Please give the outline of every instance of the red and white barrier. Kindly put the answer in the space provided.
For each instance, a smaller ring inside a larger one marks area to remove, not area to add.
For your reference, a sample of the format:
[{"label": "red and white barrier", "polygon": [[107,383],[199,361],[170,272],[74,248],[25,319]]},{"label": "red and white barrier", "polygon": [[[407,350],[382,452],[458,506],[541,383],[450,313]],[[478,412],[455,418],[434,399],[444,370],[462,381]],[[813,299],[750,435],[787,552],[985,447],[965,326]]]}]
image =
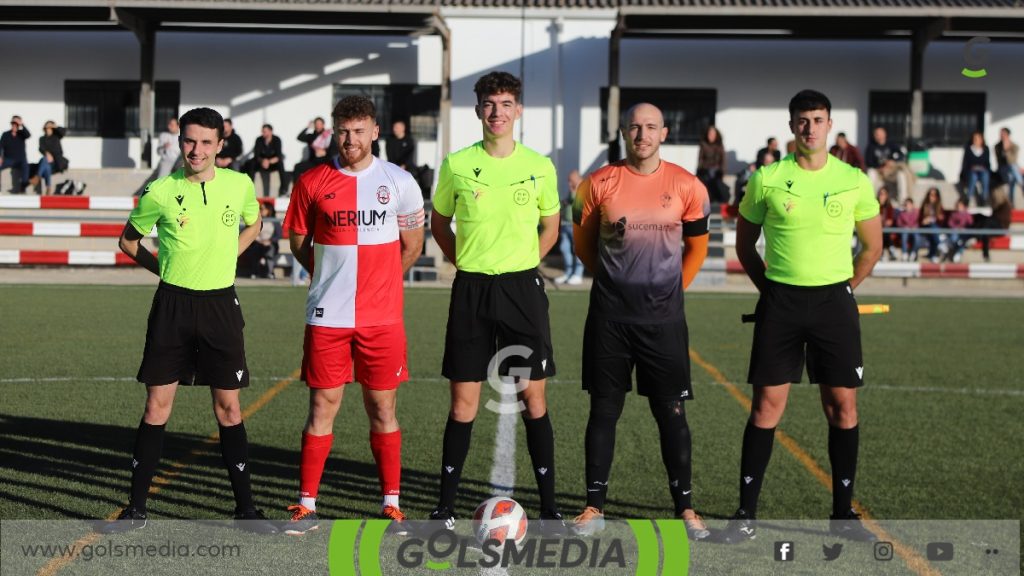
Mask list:
[{"label": "red and white barrier", "polygon": [[[50,196],[14,195],[2,195],[0,199],[0,209],[86,210],[117,210],[130,211],[139,202],[137,197]],[[257,198],[261,203],[272,203],[277,213],[283,217],[289,205],[289,198],[271,198]]]},{"label": "red and white barrier", "polygon": [[15,265],[48,265],[71,266],[116,266],[135,265],[134,261],[128,256],[122,252],[104,251],[81,251],[77,250],[65,251],[21,250],[0,250],[0,264]]},{"label": "red and white barrier", "polygon": [[[0,222],[0,236],[26,236],[51,237],[119,237],[125,224],[105,223],[51,222]],[[156,237],[155,229],[149,237]]]}]

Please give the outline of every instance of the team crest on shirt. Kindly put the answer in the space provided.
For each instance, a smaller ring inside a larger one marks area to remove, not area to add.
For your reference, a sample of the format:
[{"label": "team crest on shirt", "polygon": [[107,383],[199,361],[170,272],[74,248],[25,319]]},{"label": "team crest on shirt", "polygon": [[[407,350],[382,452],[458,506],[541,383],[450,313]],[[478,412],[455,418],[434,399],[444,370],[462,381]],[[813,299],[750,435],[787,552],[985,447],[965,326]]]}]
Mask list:
[{"label": "team crest on shirt", "polygon": [[795,205],[794,201],[791,199],[787,199],[786,203],[784,204],[784,208],[787,214],[791,212]]},{"label": "team crest on shirt", "polygon": [[383,205],[388,203],[390,200],[390,192],[387,186],[383,185],[377,188],[376,197],[379,203]]},{"label": "team crest on shirt", "polygon": [[520,188],[515,191],[513,195],[513,199],[516,204],[522,206],[526,205],[530,201],[530,196],[529,192],[525,189]]},{"label": "team crest on shirt", "polygon": [[179,225],[179,228],[183,228],[188,223],[189,219],[188,215],[186,212],[187,209],[182,209],[182,211],[177,215],[176,220]]},{"label": "team crest on shirt", "polygon": [[238,213],[230,209],[230,206],[226,206],[221,218],[223,224],[228,227],[237,226],[238,224]]},{"label": "team crest on shirt", "polygon": [[842,203],[836,200],[833,200],[827,204],[826,208],[826,212],[830,217],[834,218],[838,217],[842,214],[843,210]]},{"label": "team crest on shirt", "polygon": [[665,208],[670,208],[672,201],[671,195],[667,192],[662,194],[660,198],[662,207]]}]

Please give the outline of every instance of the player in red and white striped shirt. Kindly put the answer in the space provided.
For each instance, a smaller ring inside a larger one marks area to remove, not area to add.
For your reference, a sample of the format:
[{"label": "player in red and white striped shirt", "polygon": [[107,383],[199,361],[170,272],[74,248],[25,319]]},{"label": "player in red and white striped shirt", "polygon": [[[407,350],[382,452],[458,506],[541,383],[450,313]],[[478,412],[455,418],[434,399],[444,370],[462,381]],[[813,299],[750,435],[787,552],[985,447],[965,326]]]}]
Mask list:
[{"label": "player in red and white striped shirt", "polygon": [[323,469],[333,441],[333,421],[340,407],[345,383],[357,381],[362,384],[364,405],[370,421],[370,445],[377,464],[383,497],[382,516],[400,522],[405,519],[398,502],[401,466],[401,433],[395,415],[396,394],[399,384],[408,379],[403,312],[403,276],[421,254],[423,242],[423,201],[418,185],[409,173],[370,154],[379,132],[374,104],[365,97],[351,96],[339,101],[332,114],[340,156],[303,174],[293,190],[285,224],[290,231],[291,249],[297,260],[312,273],[306,309],[306,325],[302,377],[310,388],[310,409],[302,440],[300,475],[300,504],[288,508],[294,515],[285,533],[298,534],[317,528],[315,501]]}]

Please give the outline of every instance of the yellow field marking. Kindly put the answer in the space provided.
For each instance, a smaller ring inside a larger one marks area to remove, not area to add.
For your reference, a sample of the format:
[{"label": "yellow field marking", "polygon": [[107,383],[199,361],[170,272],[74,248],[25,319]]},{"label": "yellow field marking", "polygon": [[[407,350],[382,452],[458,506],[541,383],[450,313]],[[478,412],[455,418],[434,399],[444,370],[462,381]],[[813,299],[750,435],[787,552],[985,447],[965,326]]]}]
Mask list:
[{"label": "yellow field marking", "polygon": [[[894,553],[900,556],[911,570],[920,576],[941,576],[941,573],[932,566],[915,550],[896,540],[881,527],[862,504],[855,500],[852,503],[856,511],[861,514],[861,518],[866,528],[876,535],[880,541],[892,542]],[[832,491],[831,478],[803,448],[789,435],[777,428],[775,434],[776,438],[805,468],[815,478],[830,492]],[[694,349],[690,348],[689,353],[691,360],[703,369],[749,412],[751,407],[751,399],[735,385],[729,381],[717,367],[702,358]]]},{"label": "yellow field marking", "polygon": [[[163,474],[153,478],[149,492],[150,495],[156,494],[195,461],[209,446],[219,441],[219,432],[215,432],[201,441],[200,445],[190,451],[186,457],[177,461],[172,461],[167,464],[170,469]],[[53,576],[62,569],[76,559],[83,547],[94,543],[102,536],[94,531],[74,541],[71,548],[74,552],[70,555],[52,559],[37,572],[37,576]],[[248,419],[300,376],[300,370],[296,369],[291,375],[279,381],[241,412],[243,420]],[[119,508],[106,517],[107,522],[114,520],[120,515],[124,508]]]}]

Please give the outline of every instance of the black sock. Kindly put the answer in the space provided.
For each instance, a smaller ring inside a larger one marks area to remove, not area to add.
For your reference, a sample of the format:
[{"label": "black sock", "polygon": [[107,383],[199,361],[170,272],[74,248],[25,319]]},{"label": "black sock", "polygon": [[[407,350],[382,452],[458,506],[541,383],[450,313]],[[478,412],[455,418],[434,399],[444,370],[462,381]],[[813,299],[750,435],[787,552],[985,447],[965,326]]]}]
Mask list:
[{"label": "black sock", "polygon": [[668,401],[649,398],[649,405],[659,428],[662,459],[669,478],[669,488],[674,504],[675,516],[679,517],[683,511],[692,507],[692,493],[691,435],[687,423],[683,401],[676,399]]},{"label": "black sock", "polygon": [[248,454],[248,444],[246,431],[243,422],[237,425],[228,427],[219,424],[222,458],[228,472],[236,504],[236,508],[240,510],[248,510],[254,506],[252,497]]},{"label": "black sock", "polygon": [[130,493],[130,503],[140,512],[145,513],[150,486],[162,453],[165,425],[153,425],[141,421],[137,430],[132,463],[132,475]]},{"label": "black sock", "polygon": [[454,505],[464,464],[469,451],[473,425],[473,421],[467,422],[458,422],[449,415],[444,433],[441,478],[440,497],[438,507],[454,510]]},{"label": "black sock", "polygon": [[741,462],[740,495],[740,508],[744,510],[749,517],[756,517],[757,505],[765,472],[770,459],[773,445],[775,428],[766,429],[757,427],[748,421],[744,431]]},{"label": "black sock", "polygon": [[529,452],[540,497],[541,512],[557,512],[555,497],[554,439],[552,426],[547,413],[540,417],[532,420],[526,417],[524,412],[523,419],[526,431],[527,446]]},{"label": "black sock", "polygon": [[585,436],[586,483],[587,495],[586,505],[604,511],[610,473],[613,460],[617,421],[621,413],[625,398],[624,392],[613,396],[598,397],[592,394],[590,398],[590,411]]},{"label": "black sock", "polygon": [[859,426],[848,429],[841,429],[829,426],[828,450],[832,471],[833,505],[833,516],[843,516],[851,510],[858,454],[859,436]]}]

